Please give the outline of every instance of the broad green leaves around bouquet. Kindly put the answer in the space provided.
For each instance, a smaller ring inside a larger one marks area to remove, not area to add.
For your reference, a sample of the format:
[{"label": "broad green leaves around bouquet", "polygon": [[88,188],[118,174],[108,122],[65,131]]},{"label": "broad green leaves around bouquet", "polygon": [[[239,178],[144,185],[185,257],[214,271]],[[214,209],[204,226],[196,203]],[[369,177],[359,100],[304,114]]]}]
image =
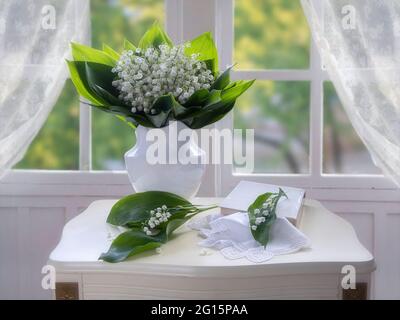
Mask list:
[{"label": "broad green leaves around bouquet", "polygon": [[[150,107],[152,113],[133,110],[129,101],[124,100],[119,89],[114,86],[117,74],[112,71],[122,55],[104,43],[102,50],[95,49],[76,43],[71,43],[73,60],[67,62],[72,80],[80,96],[87,100],[87,104],[93,107],[116,116],[133,127],[140,125],[152,128],[160,128],[168,125],[169,121],[174,120],[180,121],[190,128],[197,129],[213,123],[224,117],[234,106],[238,97],[250,88],[254,81],[237,81],[231,82],[230,77],[231,67],[218,75],[218,54],[211,33],[207,32],[186,43],[184,54],[188,56],[197,55],[198,61],[204,62],[213,75],[214,79],[208,89],[201,88],[193,93],[184,102],[179,103],[176,95],[171,92],[167,92],[155,99]],[[156,49],[161,45],[174,46],[170,38],[157,22],[143,35],[137,47],[128,40],[124,40],[124,51],[130,51],[135,56],[137,51],[152,47]]]},{"label": "broad green leaves around bouquet", "polygon": [[99,63],[113,67],[116,63],[116,59],[115,59],[106,52],[76,43],[71,43],[72,53],[72,54],[74,61],[83,61]]},{"label": "broad green leaves around bouquet", "polygon": [[218,71],[218,52],[211,34],[209,31],[203,34],[192,40],[187,43],[188,45],[185,50],[186,55],[199,54],[199,60],[204,61],[208,64],[211,71],[216,75]]},{"label": "broad green leaves around bouquet", "polygon": [[253,236],[255,240],[265,247],[269,240],[270,234],[270,230],[273,224],[277,218],[276,213],[277,204],[282,197],[287,197],[286,193],[279,187],[279,191],[276,193],[269,192],[258,196],[256,200],[249,206],[248,210],[250,229]]},{"label": "broad green leaves around bouquet", "polygon": [[125,39],[124,41],[123,48],[124,46],[124,50],[130,50],[134,51],[136,50],[136,46],[132,44],[129,40]]},{"label": "broad green leaves around bouquet", "polygon": [[174,231],[195,215],[203,211],[213,208],[214,207],[201,207],[195,206],[180,196],[171,193],[158,191],[148,191],[127,196],[119,200],[112,208],[107,219],[107,223],[115,226],[127,228],[128,230],[122,233],[113,240],[108,251],[102,254],[99,259],[109,262],[120,262],[134,255],[157,248],[168,241]]},{"label": "broad green leaves around bouquet", "polygon": [[103,52],[104,52],[114,59],[114,60],[118,60],[120,58],[120,54],[113,49],[109,46],[105,44],[103,44]]},{"label": "broad green leaves around bouquet", "polygon": [[171,47],[173,46],[172,40],[169,37],[166,33],[161,27],[158,22],[155,22],[152,26],[144,35],[139,42],[139,46],[138,47],[142,49],[146,49],[150,47],[154,47],[156,48],[161,45],[167,45]]}]

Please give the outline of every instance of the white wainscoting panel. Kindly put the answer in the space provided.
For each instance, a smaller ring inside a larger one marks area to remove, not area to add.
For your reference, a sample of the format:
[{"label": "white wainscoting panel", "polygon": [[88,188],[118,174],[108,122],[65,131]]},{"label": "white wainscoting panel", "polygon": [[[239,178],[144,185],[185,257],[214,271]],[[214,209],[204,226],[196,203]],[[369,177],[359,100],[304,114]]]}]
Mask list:
[{"label": "white wainscoting panel", "polygon": [[11,299],[19,297],[19,285],[18,272],[15,270],[18,265],[18,215],[17,208],[4,207],[0,208],[0,281],[0,299]]},{"label": "white wainscoting panel", "polygon": [[30,297],[41,299],[51,298],[51,294],[49,291],[41,290],[37,291],[36,288],[40,287],[43,275],[40,273],[50,253],[57,244],[60,239],[61,233],[66,220],[66,208],[30,208],[29,217],[30,232],[29,233],[30,237],[28,253],[26,251],[26,255],[30,260],[30,287],[31,285]]},{"label": "white wainscoting panel", "polygon": [[386,215],[387,223],[387,228],[388,236],[386,240],[387,242],[387,251],[388,253],[386,262],[387,264],[387,275],[385,276],[386,284],[388,289],[388,293],[393,291],[393,296],[389,295],[384,298],[389,298],[400,299],[400,212],[398,213],[389,213]]}]

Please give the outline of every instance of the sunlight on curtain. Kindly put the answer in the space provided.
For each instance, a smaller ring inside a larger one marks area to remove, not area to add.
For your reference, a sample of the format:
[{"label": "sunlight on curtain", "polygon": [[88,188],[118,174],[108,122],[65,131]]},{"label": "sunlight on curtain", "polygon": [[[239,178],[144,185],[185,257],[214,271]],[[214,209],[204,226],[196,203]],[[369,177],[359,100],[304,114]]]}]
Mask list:
[{"label": "sunlight on curtain", "polygon": [[381,168],[384,173],[400,185],[400,63],[400,3],[396,0],[317,0],[302,0],[303,9],[308,19],[314,39],[321,54],[322,61],[328,72],[354,128],[368,149],[376,165]]},{"label": "sunlight on curtain", "polygon": [[0,5],[0,177],[22,159],[28,147],[46,120],[63,87],[67,76],[65,61],[69,54],[69,44],[72,40],[84,43],[88,41],[89,21],[89,0],[1,0]]}]

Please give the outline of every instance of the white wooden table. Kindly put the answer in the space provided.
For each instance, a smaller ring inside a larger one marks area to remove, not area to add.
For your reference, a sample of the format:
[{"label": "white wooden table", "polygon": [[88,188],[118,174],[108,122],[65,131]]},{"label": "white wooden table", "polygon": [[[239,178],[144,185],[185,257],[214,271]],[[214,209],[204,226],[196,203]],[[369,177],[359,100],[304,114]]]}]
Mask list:
[{"label": "white wooden table", "polygon": [[[196,232],[188,229],[184,226],[176,231],[179,235],[163,246],[161,253],[146,253],[132,258],[128,261],[114,264],[98,261],[100,254],[107,251],[110,244],[108,237],[109,228],[105,222],[110,209],[117,200],[103,200],[93,202],[84,212],[67,223],[64,228],[61,240],[49,257],[49,264],[55,266],[57,274],[55,295],[57,299],[293,299],[365,299],[369,296],[370,276],[375,268],[374,258],[360,243],[352,226],[340,217],[330,212],[315,201],[307,200],[303,217],[299,227],[311,239],[312,247],[293,254],[278,256],[264,263],[254,264],[245,259],[227,260],[217,251],[209,250],[211,254],[201,255],[202,249],[197,244],[200,239]],[[354,266],[356,273],[356,289],[342,290],[342,268],[346,265]],[[221,199],[211,198],[193,199],[196,204],[218,203]],[[212,210],[201,214],[210,214]]]}]

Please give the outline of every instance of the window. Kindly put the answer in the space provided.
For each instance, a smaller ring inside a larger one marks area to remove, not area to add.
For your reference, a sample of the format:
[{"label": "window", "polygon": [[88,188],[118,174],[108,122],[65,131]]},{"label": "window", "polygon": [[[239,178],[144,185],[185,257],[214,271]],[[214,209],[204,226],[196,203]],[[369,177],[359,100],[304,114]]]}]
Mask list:
[{"label": "window", "polygon": [[299,1],[287,0],[236,0],[234,11],[234,61],[239,63],[237,68],[246,70],[253,69],[307,69],[309,66],[309,54],[310,32]]},{"label": "window", "polygon": [[71,80],[67,80],[59,98],[55,105],[46,122],[33,142],[30,146],[23,160],[17,164],[16,169],[36,169],[59,170],[79,170],[79,97],[73,85]]},{"label": "window", "polygon": [[[297,186],[367,188],[381,186],[385,188],[392,186],[380,174],[380,170],[374,166],[367,151],[350,124],[325,71],[323,70],[318,52],[312,42],[310,31],[299,0],[219,0],[202,2],[194,0],[91,0],[92,45],[100,48],[103,42],[120,50],[125,36],[135,43],[154,20],[166,23],[174,39],[188,39],[205,31],[214,31],[220,53],[220,63],[222,67],[236,63],[232,73],[232,79],[257,79],[255,85],[239,100],[233,112],[216,125],[221,128],[255,128],[255,169],[253,174],[242,173],[239,167],[228,165],[218,166],[214,173],[207,175],[207,185],[216,185],[222,195],[242,178]],[[118,119],[83,105],[79,106],[79,102],[71,83],[67,81],[64,90],[45,125],[18,167],[26,169],[97,170],[111,171],[124,169],[123,154],[135,144],[134,132]],[[115,181],[128,181],[120,175]]]},{"label": "window", "polygon": [[368,178],[373,185],[371,174],[380,176],[380,170],[374,166],[367,150],[351,126],[325,70],[323,70],[318,52],[312,41],[309,28],[299,0],[223,0],[217,2],[217,12],[220,30],[218,39],[222,56],[221,66],[236,64],[231,76],[235,79],[257,79],[256,83],[244,96],[239,99],[231,118],[220,123],[220,127],[230,127],[255,130],[255,169],[253,174],[243,173],[235,166],[224,165],[221,169],[220,191],[222,195],[242,178],[302,186],[349,186],[356,183],[355,178]]},{"label": "window", "polygon": [[[29,148],[23,160],[17,165],[17,169],[75,170],[91,168],[95,170],[119,170],[124,169],[123,154],[133,146],[135,142],[134,132],[131,128],[116,118],[96,110],[90,110],[89,106],[81,105],[84,114],[91,114],[92,122],[89,117],[79,117],[80,113],[79,106],[79,98],[70,80],[68,80],[58,100],[44,126]],[[101,48],[104,42],[116,49],[122,49],[124,38],[137,42],[146,29],[156,20],[163,24],[164,20],[164,0],[91,0],[91,23],[92,45],[97,48]],[[92,154],[88,152],[80,153],[79,149],[90,149],[91,144]],[[91,135],[86,133],[91,131]]]},{"label": "window", "polygon": [[[92,24],[92,45],[95,47],[101,47],[104,42],[114,48],[122,51],[123,42],[125,37],[134,43],[137,43],[145,31],[157,20],[162,24],[164,21],[164,5],[163,0],[123,0],[117,1],[91,0]],[[92,110],[92,169],[97,170],[125,170],[123,154],[127,151],[135,144],[135,138],[134,131],[127,125],[123,123],[118,119],[98,110]]]},{"label": "window", "polygon": [[324,145],[323,156],[323,173],[350,174],[379,174],[380,170],[373,163],[369,153],[364,145],[354,130],[341,104],[334,87],[331,82],[324,82],[324,124],[323,141]]},{"label": "window", "polygon": [[[249,92],[240,99],[233,115],[235,128],[255,128],[255,173],[309,173],[309,153],[310,81],[295,81],[291,70],[302,69],[308,69],[310,57],[310,33],[299,1],[271,0],[262,1],[250,0],[236,0],[234,4],[234,37],[233,62],[237,64],[235,76],[239,78],[254,78],[258,80]],[[270,73],[278,71],[285,78],[280,81],[272,79]]]},{"label": "window", "polygon": [[255,173],[309,173],[309,100],[310,86],[308,81],[281,81],[259,80],[254,85],[251,90],[239,99],[234,114],[234,127],[243,129],[254,128],[255,140]]}]

